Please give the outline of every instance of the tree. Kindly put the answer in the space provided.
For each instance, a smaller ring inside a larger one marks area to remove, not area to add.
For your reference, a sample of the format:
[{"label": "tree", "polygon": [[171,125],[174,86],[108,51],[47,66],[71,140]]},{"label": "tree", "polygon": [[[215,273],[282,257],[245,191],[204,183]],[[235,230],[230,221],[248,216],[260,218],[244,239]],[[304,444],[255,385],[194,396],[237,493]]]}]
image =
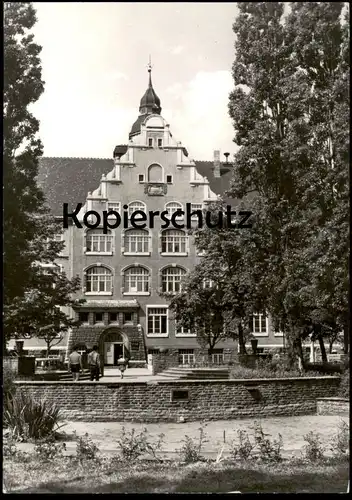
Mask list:
[{"label": "tree", "polygon": [[[341,322],[346,316],[347,292],[347,244],[348,235],[347,198],[348,118],[346,121],[346,44],[343,40],[340,19],[342,5],[324,2],[293,3],[286,22],[283,18],[283,2],[239,2],[240,13],[233,27],[236,37],[236,59],[232,68],[236,87],[230,96],[229,110],[236,131],[235,142],[241,147],[234,159],[234,173],[229,196],[243,200],[251,196],[251,208],[255,215],[255,223],[248,242],[249,263],[263,272],[257,274],[257,285],[267,294],[266,303],[267,309],[280,329],[287,332],[289,344],[295,347],[302,359],[301,340],[313,333],[321,343],[324,323],[332,316]],[[332,240],[338,244],[338,257],[332,254]],[[329,255],[323,255],[323,249],[329,240]],[[334,275],[332,270],[336,265],[339,271]],[[339,220],[339,230],[332,229]],[[337,122],[343,131],[338,131]]]},{"label": "tree", "polygon": [[[175,312],[176,321],[179,325],[196,332],[198,341],[202,345],[208,347],[210,356],[217,342],[229,338],[239,342],[239,354],[246,354],[246,342],[250,336],[249,323],[253,313],[263,309],[262,290],[256,288],[256,273],[260,271],[260,267],[248,265],[249,255],[243,250],[244,242],[248,238],[248,234],[232,229],[225,224],[223,228],[217,227],[193,230],[198,250],[205,253],[200,262],[182,284],[182,290],[177,296],[171,296],[170,309]],[[219,219],[219,211],[224,212],[225,208],[221,203],[207,207],[213,224]],[[246,247],[248,251],[248,242]]]},{"label": "tree", "polygon": [[44,89],[44,83],[41,78],[41,68],[39,56],[41,49],[34,41],[34,37],[30,32],[36,21],[35,11],[31,3],[23,2],[5,2],[4,39],[4,140],[3,145],[4,175],[4,307],[3,338],[5,342],[12,337],[22,337],[26,335],[42,335],[42,328],[51,325],[55,325],[55,330],[66,329],[77,324],[66,315],[62,309],[78,303],[70,296],[79,289],[79,278],[70,279],[58,272],[54,264],[65,244],[54,240],[54,235],[62,231],[47,208],[43,193],[36,183],[39,159],[42,154],[42,145],[38,137],[39,123],[29,110],[29,105],[37,101]]}]

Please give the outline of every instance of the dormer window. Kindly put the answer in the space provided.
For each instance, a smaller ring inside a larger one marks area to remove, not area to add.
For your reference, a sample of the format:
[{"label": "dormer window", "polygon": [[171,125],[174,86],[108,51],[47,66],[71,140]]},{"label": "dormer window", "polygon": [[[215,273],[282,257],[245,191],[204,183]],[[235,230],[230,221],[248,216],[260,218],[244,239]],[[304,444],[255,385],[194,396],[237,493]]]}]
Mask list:
[{"label": "dormer window", "polygon": [[149,137],[151,138],[148,138],[148,145],[149,147],[153,147],[153,138]]},{"label": "dormer window", "polygon": [[163,144],[162,138],[158,138],[158,148],[162,148]]}]

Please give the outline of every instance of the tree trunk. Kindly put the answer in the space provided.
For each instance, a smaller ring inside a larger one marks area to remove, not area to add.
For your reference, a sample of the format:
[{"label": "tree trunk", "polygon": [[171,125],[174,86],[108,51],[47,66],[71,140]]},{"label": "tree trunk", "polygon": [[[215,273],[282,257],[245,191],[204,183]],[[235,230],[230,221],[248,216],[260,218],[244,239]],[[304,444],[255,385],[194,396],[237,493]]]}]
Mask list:
[{"label": "tree trunk", "polygon": [[323,337],[320,335],[318,335],[318,340],[321,352],[322,362],[325,363],[327,362],[327,356],[325,348],[324,341]]},{"label": "tree trunk", "polygon": [[46,341],[47,347],[46,354],[46,358],[48,358],[50,353],[50,347],[51,341]]},{"label": "tree trunk", "polygon": [[301,365],[303,370],[305,369],[305,361],[304,359],[302,345],[301,338],[297,338],[295,342],[296,352],[300,360]]},{"label": "tree trunk", "polygon": [[332,339],[329,339],[329,354],[332,354],[333,347],[334,341],[333,337]]},{"label": "tree trunk", "polygon": [[244,337],[244,332],[243,327],[241,323],[240,322],[238,326],[238,330],[239,350],[239,354],[247,354]]},{"label": "tree trunk", "polygon": [[349,352],[350,333],[349,325],[347,322],[344,327],[344,354],[348,354]]}]

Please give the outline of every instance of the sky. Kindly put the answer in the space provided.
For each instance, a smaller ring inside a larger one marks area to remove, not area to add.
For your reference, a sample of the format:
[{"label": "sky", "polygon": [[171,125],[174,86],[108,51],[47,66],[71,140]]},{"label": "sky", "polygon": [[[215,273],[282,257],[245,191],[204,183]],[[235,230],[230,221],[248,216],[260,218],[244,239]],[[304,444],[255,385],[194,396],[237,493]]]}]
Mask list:
[{"label": "sky", "polygon": [[38,20],[33,30],[36,42],[41,45],[42,77],[45,82],[45,91],[31,109],[40,122],[40,137],[44,146],[44,156],[111,158],[116,144],[126,144],[131,126],[138,116],[139,102],[147,87],[148,81],[147,65],[151,54],[153,87],[161,100],[162,115],[170,125],[173,136],[187,148],[191,158],[198,160],[211,160],[215,149],[232,154],[237,150],[233,141],[234,131],[228,112],[228,96],[233,87],[231,68],[234,58],[234,36],[232,26],[238,11],[235,3],[122,2],[118,3],[76,2],[34,3]]}]

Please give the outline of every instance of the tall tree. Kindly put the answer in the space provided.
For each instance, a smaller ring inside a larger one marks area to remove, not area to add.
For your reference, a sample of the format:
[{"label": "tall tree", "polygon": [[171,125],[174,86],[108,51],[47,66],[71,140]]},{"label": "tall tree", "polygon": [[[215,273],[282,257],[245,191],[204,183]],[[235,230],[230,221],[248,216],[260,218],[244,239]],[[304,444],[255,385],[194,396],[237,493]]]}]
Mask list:
[{"label": "tall tree", "polygon": [[[251,193],[251,203],[255,218],[251,239],[255,246],[251,248],[250,260],[253,266],[260,265],[263,271],[257,285],[267,292],[267,308],[281,329],[288,331],[291,345],[296,346],[302,357],[300,341],[311,333],[322,341],[322,327],[331,316],[343,317],[346,311],[346,240],[348,236],[346,202],[347,187],[346,138],[348,120],[342,125],[342,115],[346,119],[345,62],[346,56],[339,17],[343,5],[324,2],[293,3],[287,22],[283,18],[283,2],[239,2],[240,13],[233,27],[236,37],[236,59],[232,68],[236,87],[231,94],[229,108],[236,132],[235,141],[241,147],[235,157],[233,181],[229,195],[243,200]],[[331,252],[327,259],[321,253],[328,240],[340,239],[338,255],[343,258],[341,263]],[[334,236],[333,225],[339,219],[340,225]],[[343,129],[342,133],[336,130],[338,118]],[[335,276],[330,272],[336,264],[339,269]],[[337,156],[343,159],[337,169]],[[342,103],[336,106],[336,98]],[[342,146],[337,150],[337,142]]]},{"label": "tall tree", "polygon": [[3,121],[4,133],[3,149],[4,173],[4,319],[3,325],[5,342],[10,337],[33,333],[39,334],[39,328],[54,324],[56,329],[60,328],[64,329],[74,325],[70,317],[63,313],[62,308],[75,304],[70,295],[78,289],[79,282],[77,278],[69,279],[55,270],[54,263],[63,247],[63,243],[54,240],[54,235],[62,231],[50,214],[45,202],[44,196],[36,181],[39,159],[42,154],[42,145],[38,137],[39,123],[29,110],[29,105],[37,101],[44,89],[44,83],[41,78],[41,66],[39,56],[41,49],[34,41],[34,37],[31,31],[36,21],[35,11],[31,3],[23,2],[5,2],[4,31],[4,117]]}]

